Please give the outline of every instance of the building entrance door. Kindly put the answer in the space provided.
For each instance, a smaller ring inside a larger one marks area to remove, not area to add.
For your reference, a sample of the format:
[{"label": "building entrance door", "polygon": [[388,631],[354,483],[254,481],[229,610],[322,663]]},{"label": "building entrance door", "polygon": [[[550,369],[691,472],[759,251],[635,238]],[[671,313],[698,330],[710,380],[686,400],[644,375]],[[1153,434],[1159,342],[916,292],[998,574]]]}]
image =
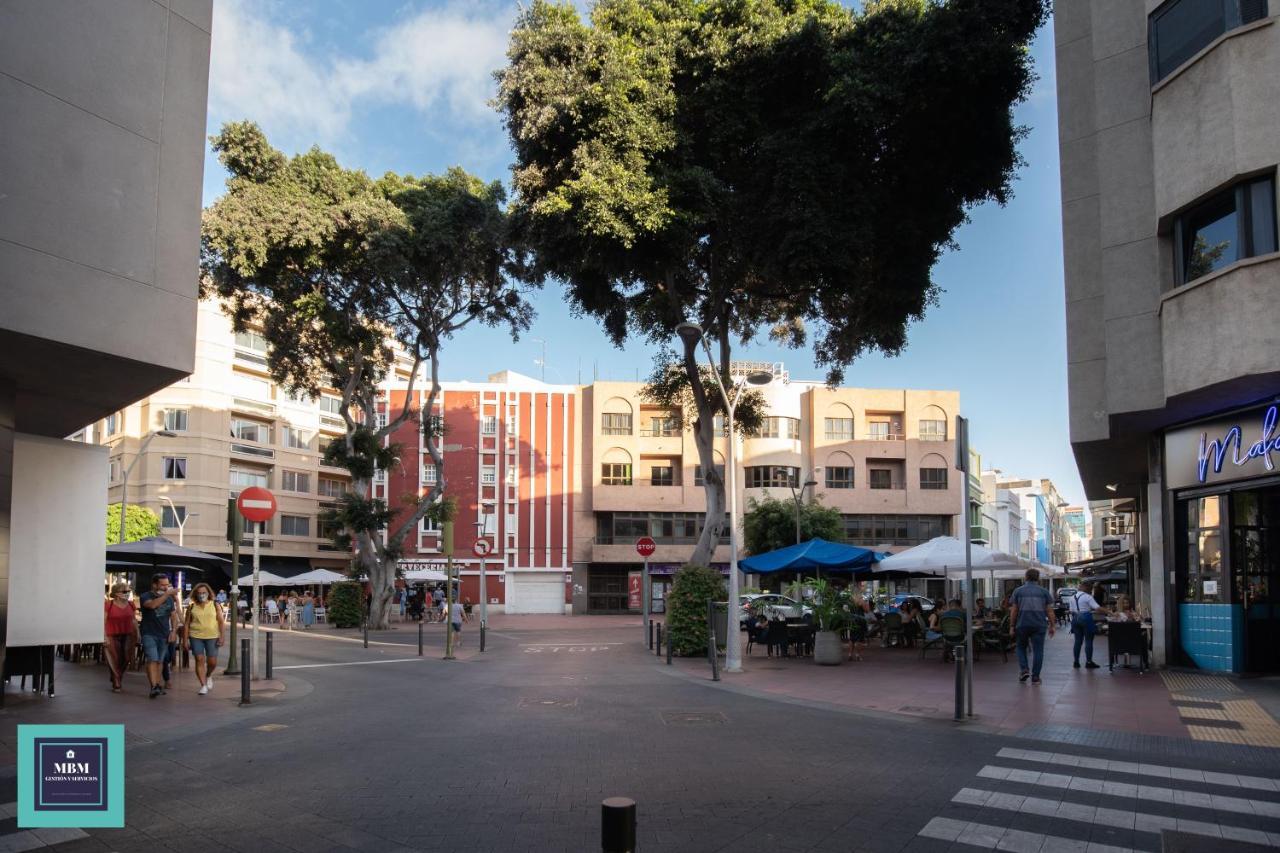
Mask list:
[{"label": "building entrance door", "polygon": [[1280,671],[1280,486],[1263,489],[1233,493],[1231,518],[1232,536],[1233,598],[1243,609],[1244,631],[1244,671],[1256,673]]},{"label": "building entrance door", "polygon": [[593,613],[628,613],[628,574],[630,570],[628,566],[603,566],[593,565],[589,568],[588,587],[588,610]]}]

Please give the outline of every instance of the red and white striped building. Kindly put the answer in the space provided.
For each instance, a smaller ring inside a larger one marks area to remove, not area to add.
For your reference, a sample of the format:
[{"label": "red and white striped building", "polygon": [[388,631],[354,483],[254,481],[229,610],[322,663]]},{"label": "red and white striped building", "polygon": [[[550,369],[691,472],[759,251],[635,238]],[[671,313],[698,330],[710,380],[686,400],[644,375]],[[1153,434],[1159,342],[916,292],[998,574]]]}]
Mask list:
[{"label": "red and white striped building", "polygon": [[[423,411],[428,393],[415,386],[412,402],[422,422],[431,416],[443,422],[442,446],[448,495],[456,500],[454,563],[460,567],[463,599],[481,602],[481,562],[485,571],[485,593],[490,605],[509,613],[562,613],[571,601],[574,495],[581,490],[576,459],[581,413],[576,386],[552,385],[509,371],[493,375],[487,382],[444,382],[431,412]],[[427,450],[419,421],[406,421],[388,440],[402,447],[401,463],[375,480],[375,495],[407,513],[408,500],[427,491],[439,475]],[[443,569],[442,533],[425,519],[407,540],[401,566],[407,571],[422,568]],[[396,417],[404,403],[407,389],[403,383],[383,389],[379,417]],[[488,541],[488,554],[477,557],[474,546],[479,538]]]}]

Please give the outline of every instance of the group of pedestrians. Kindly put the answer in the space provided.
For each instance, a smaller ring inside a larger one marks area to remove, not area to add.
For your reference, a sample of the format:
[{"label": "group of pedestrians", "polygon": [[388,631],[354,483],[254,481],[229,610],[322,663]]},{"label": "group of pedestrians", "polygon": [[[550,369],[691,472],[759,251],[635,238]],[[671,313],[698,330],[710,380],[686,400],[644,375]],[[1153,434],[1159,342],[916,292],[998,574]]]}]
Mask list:
[{"label": "group of pedestrians", "polygon": [[[1036,568],[1026,570],[1025,581],[1009,597],[1011,609],[1010,632],[1015,635],[1020,681],[1040,684],[1046,633],[1051,638],[1055,633],[1055,599],[1047,590],[1038,584],[1039,573]],[[1108,616],[1115,621],[1129,621],[1139,619],[1125,596],[1120,597],[1113,609],[1102,606],[1094,596],[1094,583],[1084,580],[1072,595],[1065,597],[1073,639],[1073,668],[1098,669],[1100,665],[1093,661],[1094,639],[1098,631],[1097,617]],[[1082,666],[1080,657],[1083,649],[1085,660]]]},{"label": "group of pedestrians", "polygon": [[282,628],[293,630],[300,626],[304,629],[309,629],[316,623],[317,599],[309,590],[300,596],[294,591],[266,599],[266,617],[269,622],[278,622]]},{"label": "group of pedestrians", "polygon": [[138,645],[142,647],[151,699],[165,694],[171,686],[171,669],[180,646],[193,655],[200,695],[207,695],[212,689],[219,650],[225,640],[226,618],[224,609],[207,583],[198,583],[193,587],[191,600],[185,608],[180,604],[180,592],[163,572],[152,576],[150,589],[141,595],[136,606],[131,599],[129,584],[117,583],[111,587],[109,599],[104,603],[104,647],[110,672],[113,692],[121,692],[125,673]]}]

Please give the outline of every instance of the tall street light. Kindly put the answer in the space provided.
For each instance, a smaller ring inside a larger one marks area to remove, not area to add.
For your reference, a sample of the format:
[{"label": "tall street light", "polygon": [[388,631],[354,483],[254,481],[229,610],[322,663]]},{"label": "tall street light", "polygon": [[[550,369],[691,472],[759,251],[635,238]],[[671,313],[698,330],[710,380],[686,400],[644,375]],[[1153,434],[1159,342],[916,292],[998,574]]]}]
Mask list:
[{"label": "tall street light", "polygon": [[[157,436],[168,437],[176,437],[176,433],[166,430],[160,430],[148,434],[143,441],[136,456],[124,470],[122,478],[121,505],[120,511],[118,544],[124,544],[127,513],[127,482],[132,469],[143,456],[150,442]],[[121,443],[122,457],[124,452],[123,439]]]},{"label": "tall street light", "polygon": [[674,331],[686,343],[702,344],[727,412],[728,455],[726,461],[728,477],[727,487],[730,513],[730,565],[729,600],[726,624],[726,672],[741,672],[741,631],[736,619],[736,610],[739,596],[738,546],[737,542],[738,516],[736,488],[736,440],[734,421],[736,407],[744,385],[764,386],[772,382],[773,374],[763,371],[755,371],[733,382],[732,397],[725,387],[701,327],[691,323],[680,323]]},{"label": "tall street light", "polygon": [[796,544],[801,544],[801,523],[802,503],[804,496],[805,490],[817,486],[817,481],[811,478],[804,482],[798,491],[793,483],[788,482],[796,507],[795,522]]}]

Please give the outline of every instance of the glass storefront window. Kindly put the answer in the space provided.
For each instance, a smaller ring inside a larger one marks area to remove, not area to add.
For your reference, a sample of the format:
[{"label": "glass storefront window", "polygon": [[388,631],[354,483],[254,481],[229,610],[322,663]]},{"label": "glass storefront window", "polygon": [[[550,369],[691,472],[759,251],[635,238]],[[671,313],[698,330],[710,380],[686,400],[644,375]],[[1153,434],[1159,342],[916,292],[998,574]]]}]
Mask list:
[{"label": "glass storefront window", "polygon": [[1223,575],[1223,547],[1221,525],[1222,497],[1217,495],[1190,500],[1187,507],[1187,579],[1182,600],[1189,603],[1223,603],[1227,601],[1226,579]]}]

